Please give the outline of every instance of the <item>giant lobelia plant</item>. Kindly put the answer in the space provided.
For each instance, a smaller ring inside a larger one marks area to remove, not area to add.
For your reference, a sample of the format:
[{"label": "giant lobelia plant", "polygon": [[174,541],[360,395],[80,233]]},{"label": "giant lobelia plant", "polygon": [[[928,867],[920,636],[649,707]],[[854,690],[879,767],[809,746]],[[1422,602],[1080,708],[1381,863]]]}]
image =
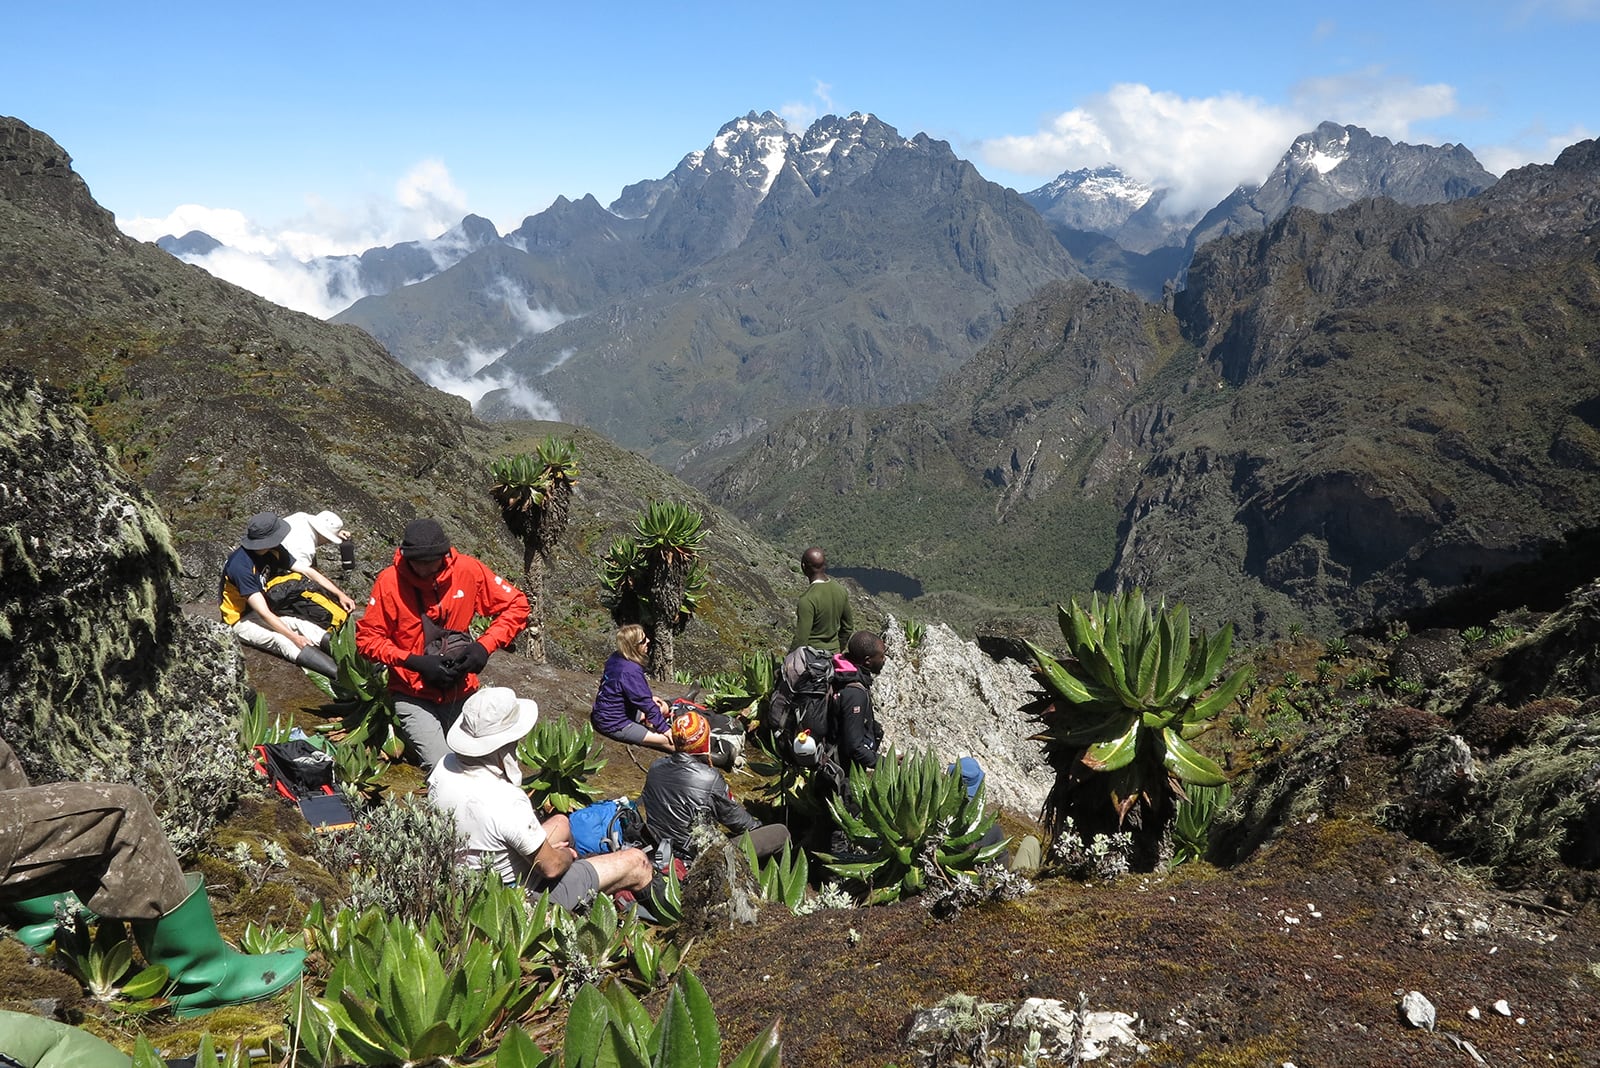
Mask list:
[{"label": "giant lobelia plant", "polygon": [[832,858],[826,866],[837,874],[867,884],[869,905],[890,902],[922,892],[932,881],[949,879],[958,874],[969,875],[1004,852],[1004,839],[986,845],[981,842],[996,819],[983,805],[983,786],[969,796],[960,776],[930,750],[918,755],[901,755],[891,748],[882,756],[871,774],[858,764],[849,770],[849,804],[842,795],[830,796],[829,807],[860,859]]},{"label": "giant lobelia plant", "polygon": [[491,494],[499,505],[508,528],[524,543],[524,582],[533,612],[528,632],[534,659],[544,661],[544,577],[555,547],[568,525],[572,488],[579,477],[576,450],[571,438],[544,437],[532,455],[521,453],[491,461],[488,471],[493,482]]},{"label": "giant lobelia plant", "polygon": [[1132,867],[1151,871],[1161,862],[1176,800],[1186,797],[1186,786],[1218,786],[1226,780],[1220,768],[1190,744],[1235,697],[1248,678],[1248,668],[1234,672],[1213,689],[1231,649],[1231,624],[1212,636],[1192,636],[1186,606],[1150,608],[1138,588],[1105,599],[1093,594],[1087,609],[1074,602],[1057,610],[1069,657],[1061,662],[1030,641],[1044,695],[1027,707],[1044,722],[1037,736],[1057,777],[1045,805],[1046,822],[1057,832],[1069,817],[1085,839],[1129,829],[1132,834]]},{"label": "giant lobelia plant", "polygon": [[600,573],[604,600],[618,623],[639,622],[652,637],[647,669],[653,678],[671,678],[673,669],[675,637],[692,619],[709,584],[709,575],[701,558],[707,533],[702,514],[690,506],[668,501],[652,501],[635,520],[632,534],[617,538],[601,560]]}]

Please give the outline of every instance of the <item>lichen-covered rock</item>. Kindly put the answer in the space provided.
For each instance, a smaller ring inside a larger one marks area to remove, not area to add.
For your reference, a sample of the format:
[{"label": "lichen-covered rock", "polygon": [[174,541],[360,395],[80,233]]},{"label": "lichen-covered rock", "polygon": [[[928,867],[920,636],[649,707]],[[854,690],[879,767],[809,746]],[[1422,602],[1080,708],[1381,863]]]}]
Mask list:
[{"label": "lichen-covered rock", "polygon": [[682,897],[682,916],[674,931],[674,939],[685,945],[694,938],[742,925],[755,924],[765,901],[759,883],[744,852],[730,839],[704,850],[696,859],[683,884]]},{"label": "lichen-covered rock", "polygon": [[245,694],[238,648],[221,625],[183,618],[173,584],[178,566],[166,524],[150,500],[114,462],[66,396],[13,367],[0,372],[0,732],[14,747],[34,782],[76,779],[131,782],[147,790],[180,850],[193,845],[237,795],[240,777],[235,721]]}]

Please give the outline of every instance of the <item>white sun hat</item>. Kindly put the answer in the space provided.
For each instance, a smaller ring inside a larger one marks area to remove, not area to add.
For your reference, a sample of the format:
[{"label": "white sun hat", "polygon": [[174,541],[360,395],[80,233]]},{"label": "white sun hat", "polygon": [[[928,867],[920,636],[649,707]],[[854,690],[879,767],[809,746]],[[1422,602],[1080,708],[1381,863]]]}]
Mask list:
[{"label": "white sun hat", "polygon": [[344,528],[343,520],[336,512],[324,510],[311,517],[309,523],[315,533],[327,542],[336,543],[340,541]]},{"label": "white sun hat", "polygon": [[487,755],[507,744],[518,741],[531,731],[538,719],[538,706],[534,700],[518,698],[513,690],[507,687],[486,687],[478,690],[465,701],[460,716],[447,734],[447,743],[454,752],[464,756],[474,757]]}]

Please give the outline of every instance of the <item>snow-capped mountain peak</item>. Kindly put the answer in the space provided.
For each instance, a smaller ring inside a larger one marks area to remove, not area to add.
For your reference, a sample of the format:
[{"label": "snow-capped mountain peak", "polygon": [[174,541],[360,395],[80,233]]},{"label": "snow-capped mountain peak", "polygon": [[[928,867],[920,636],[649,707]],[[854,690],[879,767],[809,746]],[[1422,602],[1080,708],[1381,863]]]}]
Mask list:
[{"label": "snow-capped mountain peak", "polygon": [[1033,202],[1054,203],[1067,196],[1074,196],[1083,200],[1127,205],[1130,214],[1145,204],[1154,193],[1154,188],[1133,178],[1114,165],[1081,169],[1063,173],[1044,186],[1025,195]]},{"label": "snow-capped mountain peak", "polygon": [[1286,162],[1292,167],[1301,171],[1314,170],[1319,174],[1326,175],[1350,157],[1351,129],[1324,123],[1314,132],[1297,138],[1287,153]]}]

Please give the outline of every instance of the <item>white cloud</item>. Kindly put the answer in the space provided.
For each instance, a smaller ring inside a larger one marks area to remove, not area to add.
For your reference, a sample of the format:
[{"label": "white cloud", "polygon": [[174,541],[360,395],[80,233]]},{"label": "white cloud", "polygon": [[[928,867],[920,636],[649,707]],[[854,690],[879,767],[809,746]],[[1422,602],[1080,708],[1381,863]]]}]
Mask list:
[{"label": "white cloud", "polygon": [[1486,169],[1498,175],[1503,175],[1506,171],[1532,163],[1550,163],[1566,148],[1581,141],[1600,136],[1600,131],[1575,124],[1564,132],[1553,133],[1539,124],[1519,132],[1509,143],[1473,148],[1474,154]]},{"label": "white cloud", "polygon": [[1253,98],[1231,93],[1207,98],[1186,98],[1138,84],[1120,84],[1053,119],[1048,127],[1030,135],[1003,137],[983,144],[982,157],[993,165],[1048,180],[1064,171],[1113,163],[1140,180],[1173,190],[1163,206],[1176,214],[1217,203],[1242,182],[1260,182],[1296,136],[1310,127],[1298,114]]},{"label": "white cloud", "polygon": [[831,94],[832,85],[818,80],[814,85],[812,100],[787,103],[778,108],[778,113],[784,120],[789,129],[796,132],[802,132],[824,114],[837,113]]},{"label": "white cloud", "polygon": [[1411,124],[1453,114],[1458,109],[1454,87],[1445,84],[1417,85],[1387,74],[1379,67],[1342,75],[1307,79],[1292,88],[1293,107],[1297,113],[1318,122],[1326,120],[1366,128],[1369,132],[1396,140],[1411,140]]},{"label": "white cloud", "polygon": [[502,302],[518,327],[523,338],[543,333],[566,321],[570,317],[560,312],[530,302],[530,297],[516,280],[501,276],[497,278],[484,292],[489,299]]},{"label": "white cloud", "polygon": [[[353,279],[341,266],[307,263],[321,258],[360,254],[367,249],[435,238],[457,224],[466,213],[466,199],[440,160],[424,159],[398,178],[389,197],[369,196],[352,205],[338,205],[316,196],[308,196],[301,216],[265,226],[235,210],[191,204],[180,206],[164,218],[138,217],[117,220],[119,227],[132,237],[150,242],[166,235],[181,236],[193,230],[202,231],[228,247],[205,257],[185,257],[213,274],[285,306],[326,319],[366,294],[354,288]],[[344,281],[345,299],[329,297],[326,284],[333,275]]]},{"label": "white cloud", "polygon": [[507,350],[483,350],[464,344],[460,360],[448,363],[437,361],[419,371],[419,376],[435,388],[467,399],[475,409],[490,392],[505,391],[498,401],[522,412],[527,418],[555,421],[562,420],[558,408],[538,391],[528,386],[508,370],[481,376],[477,372],[498,360]]},{"label": "white cloud", "polygon": [[[182,258],[218,277],[283,306],[324,319],[336,314],[366,294],[357,288],[351,261],[328,261],[304,262],[284,253],[264,254],[222,248],[203,256],[186,256]],[[347,294],[343,299],[330,296],[330,290]]]},{"label": "white cloud", "polygon": [[1162,209],[1177,214],[1214,205],[1240,184],[1262,182],[1295,138],[1325,120],[1362,126],[1377,135],[1403,140],[1412,123],[1452,113],[1456,106],[1454,90],[1444,85],[1419,86],[1387,75],[1379,68],[1342,76],[1307,80],[1293,88],[1290,104],[1282,105],[1235,93],[1193,98],[1129,83],[1119,84],[1058,115],[1036,133],[998,138],[984,143],[979,154],[992,166],[1039,178],[1040,184],[1067,170],[1115,164],[1137,179],[1172,190]]}]

